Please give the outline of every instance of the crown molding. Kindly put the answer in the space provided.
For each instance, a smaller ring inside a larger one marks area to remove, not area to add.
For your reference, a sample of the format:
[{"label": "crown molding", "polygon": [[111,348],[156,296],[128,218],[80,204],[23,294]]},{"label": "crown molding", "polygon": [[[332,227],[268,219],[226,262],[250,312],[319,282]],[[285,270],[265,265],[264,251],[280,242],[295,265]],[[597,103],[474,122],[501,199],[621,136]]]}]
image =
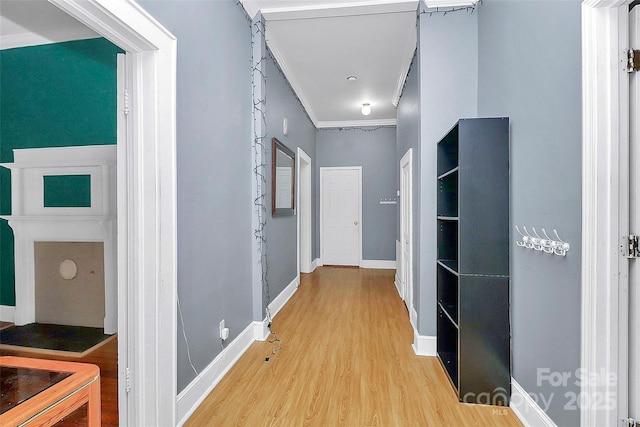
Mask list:
[{"label": "crown molding", "polygon": [[363,120],[341,121],[321,121],[316,124],[317,129],[338,128],[361,127],[369,127],[392,126],[397,126],[397,119],[373,119],[371,120]]},{"label": "crown molding", "polygon": [[409,40],[406,46],[407,47],[402,60],[402,66],[399,73],[398,78],[397,84],[392,100],[392,104],[397,107],[401,96],[407,76],[408,75],[417,45],[417,35],[416,31],[411,31],[409,36]]},{"label": "crown molding", "polygon": [[318,121],[314,112],[309,105],[311,105],[302,89],[302,87],[299,83],[294,74],[290,69],[284,58],[277,48],[271,44],[267,37],[267,44],[277,63],[291,87],[300,101],[307,114],[311,120],[314,126],[318,127]]},{"label": "crown molding", "polygon": [[423,0],[425,5],[429,8],[444,7],[456,7],[475,6],[480,0]]},{"label": "crown molding", "polygon": [[36,34],[31,32],[25,33],[8,35],[0,37],[0,50],[57,43],[69,41],[96,38],[102,37],[92,30],[83,26],[61,29],[40,32]]},{"label": "crown molding", "polygon": [[251,19],[253,20],[257,14],[260,10],[260,6],[256,0],[240,0],[240,2]]},{"label": "crown molding", "polygon": [[337,3],[322,3],[321,1],[315,4],[291,7],[272,7],[262,8],[261,11],[266,20],[284,20],[301,19],[335,17],[374,14],[391,13],[413,11],[417,10],[418,0],[370,0],[368,1],[352,1]]}]

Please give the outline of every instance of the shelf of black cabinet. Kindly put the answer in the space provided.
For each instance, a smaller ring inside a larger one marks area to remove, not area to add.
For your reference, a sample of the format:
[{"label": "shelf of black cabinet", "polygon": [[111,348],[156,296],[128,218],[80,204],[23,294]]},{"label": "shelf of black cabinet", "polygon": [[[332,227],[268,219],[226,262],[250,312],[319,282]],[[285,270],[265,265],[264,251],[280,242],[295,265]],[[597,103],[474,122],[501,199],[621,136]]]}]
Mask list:
[{"label": "shelf of black cabinet", "polygon": [[439,143],[437,149],[437,173],[440,175],[450,170],[458,165],[459,159],[459,149],[458,145],[459,133],[459,126],[457,122]]},{"label": "shelf of black cabinet", "polygon": [[449,352],[439,351],[438,355],[448,375],[449,379],[458,393],[458,354],[453,352]]},{"label": "shelf of black cabinet", "polygon": [[442,178],[438,179],[437,210],[437,215],[439,216],[458,217],[458,182],[459,184],[457,169],[456,172],[447,175]]},{"label": "shelf of black cabinet", "polygon": [[439,220],[446,221],[459,221],[459,217],[455,216],[437,216],[438,221]]},{"label": "shelf of black cabinet", "polygon": [[452,174],[456,173],[459,171],[459,167],[457,166],[453,168],[438,176],[438,179],[443,179],[447,177]]},{"label": "shelf of black cabinet", "polygon": [[459,329],[457,321],[453,318],[457,319],[458,315],[457,314],[457,304],[444,304],[440,301],[438,304],[439,307],[451,323],[456,329]]},{"label": "shelf of black cabinet", "polygon": [[438,259],[437,263],[455,275],[458,276],[458,260]]}]

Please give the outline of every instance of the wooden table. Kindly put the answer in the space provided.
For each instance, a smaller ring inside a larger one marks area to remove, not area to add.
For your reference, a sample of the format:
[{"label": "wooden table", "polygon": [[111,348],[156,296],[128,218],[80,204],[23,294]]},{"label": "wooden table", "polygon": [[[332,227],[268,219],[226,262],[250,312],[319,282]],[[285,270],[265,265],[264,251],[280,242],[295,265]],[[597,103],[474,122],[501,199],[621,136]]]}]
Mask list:
[{"label": "wooden table", "polygon": [[100,377],[99,368],[95,365],[83,363],[56,361],[9,356],[0,357],[0,368],[2,372],[1,384],[0,427],[25,426],[52,426],[86,403],[87,407],[87,426],[92,427],[100,427],[101,422],[100,403]]}]

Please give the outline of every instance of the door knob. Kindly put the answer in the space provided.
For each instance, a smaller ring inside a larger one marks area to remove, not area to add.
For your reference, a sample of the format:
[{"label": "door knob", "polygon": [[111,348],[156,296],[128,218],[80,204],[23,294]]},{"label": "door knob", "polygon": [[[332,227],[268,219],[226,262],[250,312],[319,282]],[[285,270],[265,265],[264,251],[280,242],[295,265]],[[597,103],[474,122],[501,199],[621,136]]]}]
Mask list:
[{"label": "door knob", "polygon": [[356,221],[358,220],[354,221],[354,225],[358,225],[358,221]]}]

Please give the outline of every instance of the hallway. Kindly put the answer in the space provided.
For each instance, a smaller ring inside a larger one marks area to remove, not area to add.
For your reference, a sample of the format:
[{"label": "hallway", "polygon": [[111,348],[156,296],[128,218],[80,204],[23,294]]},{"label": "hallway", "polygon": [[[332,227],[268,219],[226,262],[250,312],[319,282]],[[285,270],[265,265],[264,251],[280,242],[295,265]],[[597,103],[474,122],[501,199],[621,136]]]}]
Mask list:
[{"label": "hallway", "polygon": [[413,333],[406,310],[393,283],[394,271],[351,268],[320,267],[314,273],[302,275],[300,288],[274,319],[273,327],[282,343],[282,348],[265,363],[275,344],[255,342],[228,373],[187,422],[186,426],[382,426],[386,427],[427,426],[521,426],[510,408],[460,404],[437,358],[415,356],[412,347]]}]

